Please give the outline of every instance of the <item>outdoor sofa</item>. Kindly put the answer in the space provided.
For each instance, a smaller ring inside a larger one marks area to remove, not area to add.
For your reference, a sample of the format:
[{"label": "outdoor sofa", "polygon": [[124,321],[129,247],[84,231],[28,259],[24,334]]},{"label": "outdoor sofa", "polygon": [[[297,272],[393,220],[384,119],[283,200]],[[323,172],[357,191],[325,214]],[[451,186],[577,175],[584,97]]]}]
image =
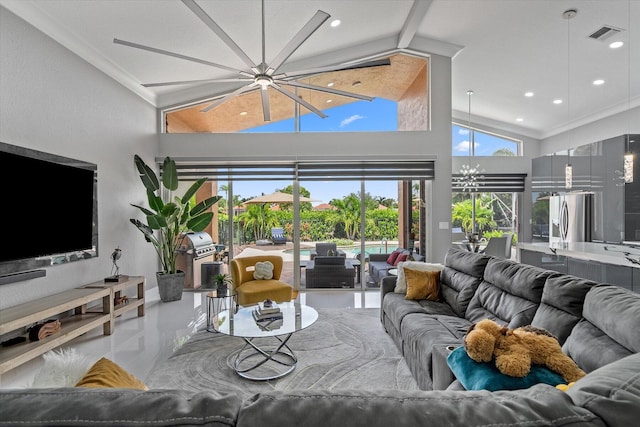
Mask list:
[{"label": "outdoor sofa", "polygon": [[398,248],[390,253],[373,253],[368,255],[369,267],[369,275],[370,281],[374,282],[378,286],[381,279],[385,277],[389,276],[389,270],[397,267],[398,263],[405,261],[410,257],[416,261],[424,261],[424,256],[410,251],[410,250],[402,248]]}]

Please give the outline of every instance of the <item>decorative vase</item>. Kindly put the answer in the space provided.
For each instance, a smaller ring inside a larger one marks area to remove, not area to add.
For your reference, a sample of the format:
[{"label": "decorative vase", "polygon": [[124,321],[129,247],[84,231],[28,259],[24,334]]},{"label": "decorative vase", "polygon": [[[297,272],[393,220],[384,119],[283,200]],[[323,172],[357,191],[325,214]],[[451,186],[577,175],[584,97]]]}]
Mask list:
[{"label": "decorative vase", "polygon": [[179,271],[174,274],[167,274],[160,272],[156,273],[157,282],[161,301],[166,302],[181,300],[184,287],[185,272]]}]

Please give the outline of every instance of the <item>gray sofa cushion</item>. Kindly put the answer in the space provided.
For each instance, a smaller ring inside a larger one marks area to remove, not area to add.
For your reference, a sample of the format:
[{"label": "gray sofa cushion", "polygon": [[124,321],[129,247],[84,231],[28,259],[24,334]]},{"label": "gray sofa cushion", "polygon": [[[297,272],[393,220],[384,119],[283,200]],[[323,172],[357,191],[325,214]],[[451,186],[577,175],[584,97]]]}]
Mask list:
[{"label": "gray sofa cushion", "polygon": [[560,344],[564,343],[574,327],[582,317],[583,304],[587,293],[596,283],[588,280],[568,275],[554,275],[548,277],[544,288],[540,305],[531,323],[533,326],[547,330],[551,333],[559,340]]},{"label": "gray sofa cushion", "polygon": [[462,343],[462,338],[466,333],[470,325],[468,320],[454,316],[436,315],[426,315],[418,313],[412,313],[405,316],[401,325],[401,330],[403,341],[403,355],[408,366],[419,387],[424,390],[432,389],[433,383],[432,377],[433,367],[432,352],[435,346],[444,346],[457,343]]},{"label": "gray sofa cushion", "polygon": [[575,404],[580,406],[594,413],[603,419],[608,427],[625,427],[638,425],[640,418],[640,354],[636,353],[611,364],[605,366],[594,371],[574,384],[567,392]]},{"label": "gray sofa cushion", "polygon": [[481,282],[489,257],[483,255],[461,250],[450,249],[445,256],[445,267],[440,276],[440,293],[442,300],[450,306],[457,316],[464,317],[469,304],[478,287]]},{"label": "gray sofa cushion", "polygon": [[585,298],[583,310],[583,318],[573,329],[563,346],[563,351],[567,354],[584,370],[588,372],[620,359],[634,353],[640,352],[640,298],[640,294],[612,285],[598,285],[590,289]]},{"label": "gray sofa cushion", "polygon": [[201,392],[196,394],[184,391],[170,390],[158,390],[144,391],[128,389],[105,389],[71,388],[47,389],[0,390],[0,426],[16,426],[20,425],[33,427],[58,425],[95,427],[96,425],[111,426],[172,426],[176,425],[227,426],[236,426],[238,415],[242,406],[242,399],[234,395],[215,392]]},{"label": "gray sofa cushion", "polygon": [[602,422],[587,410],[572,405],[571,400],[566,394],[550,386],[536,386],[529,389],[515,392],[485,392],[433,391],[429,392],[387,391],[354,392],[349,390],[330,392],[293,391],[284,393],[277,391],[262,393],[247,401],[238,418],[238,427],[269,427],[298,426],[313,427],[346,426],[354,427],[397,426],[428,426],[432,427],[457,426],[461,427],[514,426],[522,427],[545,426],[561,426],[602,427]]},{"label": "gray sofa cushion", "polygon": [[545,282],[551,274],[559,274],[540,268],[514,262],[515,261],[492,258],[487,264],[484,274],[484,280],[479,286],[469,305],[465,317],[472,322],[476,323],[483,319],[488,318],[513,328],[531,324],[536,311],[540,303]]}]

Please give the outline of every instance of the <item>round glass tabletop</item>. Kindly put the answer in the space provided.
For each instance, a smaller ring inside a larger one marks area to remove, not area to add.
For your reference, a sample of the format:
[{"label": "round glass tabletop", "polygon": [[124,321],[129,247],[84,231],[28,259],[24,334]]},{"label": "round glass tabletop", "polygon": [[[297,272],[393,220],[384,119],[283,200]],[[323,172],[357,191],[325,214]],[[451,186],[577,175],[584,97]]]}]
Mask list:
[{"label": "round glass tabletop", "polygon": [[233,309],[222,311],[215,316],[213,320],[213,325],[216,331],[227,335],[248,338],[254,338],[276,336],[293,333],[301,330],[313,324],[318,319],[318,314],[316,310],[308,306],[294,302],[277,303],[282,313],[282,321],[275,322],[271,325],[259,325],[253,317],[253,311],[259,306],[240,307],[235,314]]}]

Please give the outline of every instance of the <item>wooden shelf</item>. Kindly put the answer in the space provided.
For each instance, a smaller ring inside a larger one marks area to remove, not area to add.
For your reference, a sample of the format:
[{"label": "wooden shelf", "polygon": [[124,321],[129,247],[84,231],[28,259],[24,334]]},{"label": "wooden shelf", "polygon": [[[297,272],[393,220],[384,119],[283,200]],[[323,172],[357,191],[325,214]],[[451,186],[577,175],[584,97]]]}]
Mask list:
[{"label": "wooden shelf", "polygon": [[[115,318],[137,308],[137,316],[144,316],[145,296],[145,278],[141,276],[129,276],[118,282],[95,282],[78,288],[72,289],[15,306],[0,310],[0,335],[19,330],[53,318],[60,318],[61,326],[60,331],[41,340],[32,342],[28,340],[22,343],[0,348],[0,375],[97,327],[103,326],[103,334],[108,335],[112,334]],[[120,297],[122,290],[136,287],[136,297],[128,298],[127,303],[115,305],[114,300]],[[66,317],[61,315],[73,310],[72,315]],[[92,305],[92,311],[87,310],[87,305]]]},{"label": "wooden shelf", "polygon": [[[145,278],[142,276],[123,276],[122,280],[115,282],[95,282],[84,286],[81,288],[96,288],[109,290],[110,294],[110,306],[109,311],[114,319],[136,308],[138,317],[144,316],[145,292]],[[138,290],[135,298],[129,298],[127,303],[115,305],[115,299],[121,296],[123,290],[134,287]]]},{"label": "wooden shelf", "polygon": [[[88,288],[77,288],[68,290],[33,301],[14,306],[0,311],[0,334],[18,330],[58,316],[73,309],[74,314],[70,316],[61,318],[61,327],[60,331],[41,340],[32,342],[28,341],[12,346],[0,348],[0,374],[16,367],[97,327],[102,326],[105,334],[111,333],[113,318],[109,303],[111,296],[110,289]],[[102,313],[87,313],[87,304],[94,302],[101,302],[103,309]]]}]

